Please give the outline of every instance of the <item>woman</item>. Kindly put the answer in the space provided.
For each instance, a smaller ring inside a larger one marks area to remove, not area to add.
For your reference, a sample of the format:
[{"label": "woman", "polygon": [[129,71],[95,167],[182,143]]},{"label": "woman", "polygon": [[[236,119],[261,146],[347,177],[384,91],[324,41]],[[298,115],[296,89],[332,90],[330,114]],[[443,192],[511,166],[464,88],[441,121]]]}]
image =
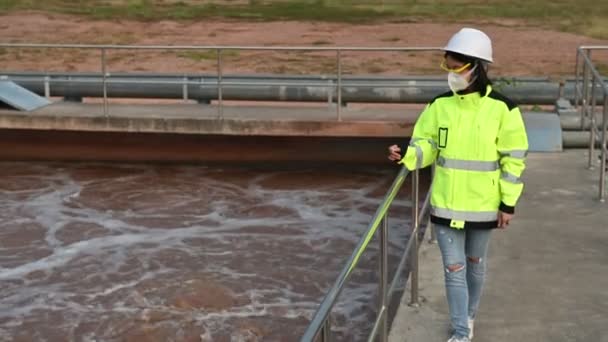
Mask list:
[{"label": "woman", "polygon": [[468,342],[473,336],[473,328],[485,278],[487,249],[492,228],[506,228],[513,217],[515,205],[523,190],[523,185],[520,178],[524,168],[528,145],[525,129],[519,109],[507,98],[493,89],[487,75],[487,65],[493,61],[491,39],[484,33],[476,29],[464,28],[451,37],[445,49],[445,58],[441,67],[448,72],[448,84],[451,91],[437,97],[429,103],[418,119],[407,152],[402,159],[400,147],[394,145],[389,147],[389,159],[403,164],[410,170],[422,168],[435,163],[436,167],[433,180],[431,199],[431,220],[435,228],[444,266],[446,292],[453,334],[447,342]]}]

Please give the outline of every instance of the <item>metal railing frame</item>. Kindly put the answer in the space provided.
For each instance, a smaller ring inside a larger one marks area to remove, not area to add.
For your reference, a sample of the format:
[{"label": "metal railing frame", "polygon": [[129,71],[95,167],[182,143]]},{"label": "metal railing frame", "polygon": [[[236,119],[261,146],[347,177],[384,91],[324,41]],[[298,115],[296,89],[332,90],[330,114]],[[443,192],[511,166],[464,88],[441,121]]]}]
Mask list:
[{"label": "metal railing frame", "polygon": [[[599,198],[600,202],[605,202],[606,164],[608,156],[607,151],[607,142],[608,108],[608,87],[592,61],[591,56],[593,50],[608,50],[608,46],[581,46],[577,49],[575,75],[575,106],[580,107],[580,112],[582,129],[584,129],[588,120],[590,124],[588,166],[589,170],[594,168],[594,159],[595,146],[599,140],[601,146],[600,161]],[[603,94],[601,131],[598,127],[596,119],[595,107],[597,103],[596,87],[599,86]]]},{"label": "metal railing frame", "polygon": [[[310,47],[304,46],[282,47],[248,46],[224,46],[214,45],[204,46],[150,45],[102,45],[80,44],[37,44],[15,43],[0,43],[0,48],[33,48],[56,49],[91,49],[100,51],[101,72],[103,76],[103,108],[105,117],[109,115],[109,110],[107,92],[107,85],[112,77],[107,65],[107,53],[111,50],[170,50],[174,51],[187,50],[215,50],[217,56],[216,61],[218,104],[218,119],[223,119],[223,89],[225,85],[222,79],[224,75],[223,68],[224,62],[222,58],[222,52],[231,50],[242,51],[278,51],[335,52],[336,64],[336,82],[335,86],[331,81],[326,84],[313,84],[309,85],[335,89],[336,95],[336,120],[341,122],[342,88],[342,57],[344,52],[418,52],[441,51],[441,47],[401,47],[397,48],[387,47]],[[192,84],[200,84],[197,82],[186,82],[185,85]],[[131,81],[121,81],[121,83],[130,83]],[[230,85],[241,85],[236,82]],[[266,84],[258,84],[262,87]]]},{"label": "metal railing frame", "polygon": [[310,324],[302,337],[300,342],[311,342],[319,340],[323,342],[331,341],[331,312],[340,294],[352,273],[358,264],[360,257],[366,250],[372,238],[379,229],[379,241],[380,245],[379,270],[378,305],[376,319],[367,341],[375,341],[377,337],[383,342],[388,341],[388,307],[409,257],[410,267],[410,286],[411,296],[409,305],[419,306],[418,283],[418,246],[423,239],[425,230],[421,232],[420,227],[420,217],[424,216],[429,207],[430,197],[430,192],[428,192],[421,208],[419,198],[419,170],[412,171],[412,229],[410,237],[397,267],[393,279],[388,287],[388,211],[394,199],[409,173],[406,168],[402,167],[375,213],[366,231],[332,287],[328,291],[313,317]]}]

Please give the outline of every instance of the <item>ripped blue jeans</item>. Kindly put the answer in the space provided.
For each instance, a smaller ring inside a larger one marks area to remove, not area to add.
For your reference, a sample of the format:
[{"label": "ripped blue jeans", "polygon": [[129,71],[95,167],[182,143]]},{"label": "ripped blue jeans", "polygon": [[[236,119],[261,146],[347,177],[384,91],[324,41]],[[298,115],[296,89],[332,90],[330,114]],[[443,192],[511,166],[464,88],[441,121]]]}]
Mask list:
[{"label": "ripped blue jeans", "polygon": [[445,278],[446,294],[449,308],[451,324],[455,335],[459,337],[468,336],[469,331],[468,324],[468,318],[474,319],[478,308],[485,278],[486,268],[486,258],[489,240],[491,233],[491,229],[457,229],[435,224],[436,233],[443,260]]}]

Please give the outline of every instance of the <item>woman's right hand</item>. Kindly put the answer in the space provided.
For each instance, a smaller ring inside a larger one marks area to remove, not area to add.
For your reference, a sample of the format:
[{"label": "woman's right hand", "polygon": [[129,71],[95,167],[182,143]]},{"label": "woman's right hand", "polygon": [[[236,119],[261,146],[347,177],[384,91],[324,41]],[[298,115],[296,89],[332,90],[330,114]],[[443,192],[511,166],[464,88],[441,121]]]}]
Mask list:
[{"label": "woman's right hand", "polygon": [[397,161],[401,160],[402,157],[400,153],[401,151],[400,147],[396,145],[392,145],[388,147],[389,155],[388,154],[388,159],[392,161]]}]

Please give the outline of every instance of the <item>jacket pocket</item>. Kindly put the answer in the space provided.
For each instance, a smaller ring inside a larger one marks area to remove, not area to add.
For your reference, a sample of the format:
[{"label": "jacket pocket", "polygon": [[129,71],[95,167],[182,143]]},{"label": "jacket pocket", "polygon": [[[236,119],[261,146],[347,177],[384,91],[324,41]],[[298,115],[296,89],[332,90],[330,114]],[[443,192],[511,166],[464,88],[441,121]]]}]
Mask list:
[{"label": "jacket pocket", "polygon": [[438,147],[441,148],[445,148],[447,147],[448,135],[448,128],[446,127],[439,127],[438,134]]}]

